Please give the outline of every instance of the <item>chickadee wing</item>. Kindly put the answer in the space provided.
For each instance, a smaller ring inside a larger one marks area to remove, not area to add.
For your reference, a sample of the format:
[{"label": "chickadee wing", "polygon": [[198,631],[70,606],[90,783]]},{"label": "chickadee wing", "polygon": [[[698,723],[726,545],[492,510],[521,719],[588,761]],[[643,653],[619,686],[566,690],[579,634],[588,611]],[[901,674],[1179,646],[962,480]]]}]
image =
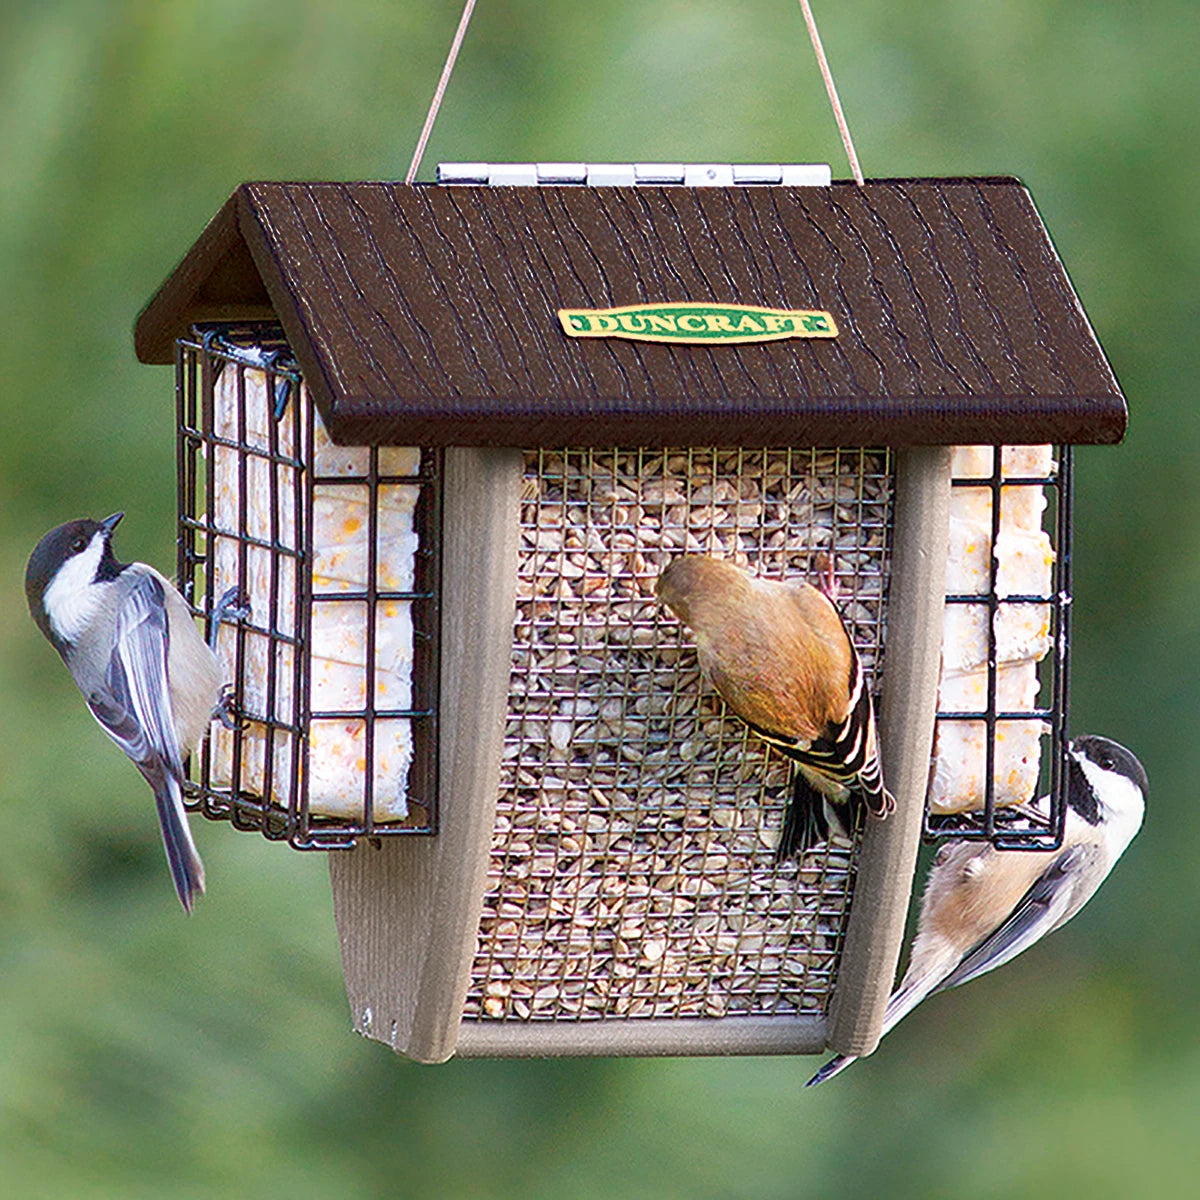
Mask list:
[{"label": "chickadee wing", "polygon": [[1058,856],[1029,889],[1006,920],[963,959],[935,990],[941,991],[963,984],[1006,963],[1060,925],[1066,918],[1075,895],[1074,879],[1088,851],[1085,846],[1074,846]]},{"label": "chickadee wing", "polygon": [[163,586],[152,574],[141,574],[123,600],[104,686],[88,697],[88,704],[98,721],[144,773],[160,771],[164,767],[182,776],[182,762],[174,727],[167,673],[169,631]]},{"label": "chickadee wing", "polygon": [[168,670],[169,628],[163,584],[152,574],[140,573],[123,599],[104,685],[88,696],[89,707],[106,731],[130,757],[153,789],[166,853],[176,890],[185,910],[191,911],[196,894],[204,892],[204,870],[188,826],[181,791],[183,764],[170,703]]}]

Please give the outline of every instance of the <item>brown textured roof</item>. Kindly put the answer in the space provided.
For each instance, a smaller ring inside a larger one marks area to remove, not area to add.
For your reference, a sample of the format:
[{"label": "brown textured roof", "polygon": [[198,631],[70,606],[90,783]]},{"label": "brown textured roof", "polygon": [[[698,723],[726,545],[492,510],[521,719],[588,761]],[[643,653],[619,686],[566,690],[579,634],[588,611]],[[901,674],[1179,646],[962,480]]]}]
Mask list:
[{"label": "brown textured roof", "polygon": [[[494,187],[348,183],[250,183],[237,190],[139,317],[134,337],[142,361],[171,362],[174,341],[199,320],[279,319],[336,441],[420,444],[899,444],[950,442],[1114,442],[1125,432],[1125,401],[1025,187],[1013,179],[911,179],[812,187]],[[840,330],[837,338],[716,346],[567,338],[555,310],[683,300],[830,310]]]}]

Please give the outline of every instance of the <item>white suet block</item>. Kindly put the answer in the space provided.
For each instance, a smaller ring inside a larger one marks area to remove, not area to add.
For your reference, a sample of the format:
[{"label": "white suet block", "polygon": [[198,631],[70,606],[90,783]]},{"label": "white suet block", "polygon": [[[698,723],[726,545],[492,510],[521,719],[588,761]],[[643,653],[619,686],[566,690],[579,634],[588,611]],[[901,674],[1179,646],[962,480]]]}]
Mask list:
[{"label": "white suet block", "polygon": [[[388,711],[411,709],[413,694],[413,627],[410,601],[380,600],[370,615],[366,601],[336,599],[341,595],[367,591],[371,526],[368,448],[333,445],[316,415],[313,421],[313,446],[308,448],[299,414],[309,399],[295,396],[277,422],[263,371],[243,369],[244,415],[239,412],[239,371],[227,366],[214,385],[214,434],[260,453],[245,454],[245,497],[240,494],[238,451],[232,446],[214,446],[213,518],[217,531],[212,548],[214,597],[237,585],[249,596],[251,615],[243,639],[242,708],[249,719],[242,738],[241,787],[285,808],[290,804],[294,756],[301,754],[300,737],[308,740],[308,805],[312,815],[362,820],[368,757],[366,721],[355,715],[367,706],[367,621],[374,619],[374,706]],[[307,731],[272,730],[261,718],[291,721],[295,710],[295,648],[277,641],[273,704],[268,694],[269,629],[294,639],[299,632],[293,555],[298,551],[292,469],[280,458],[306,462],[315,476],[312,505],[312,604],[309,711],[348,715],[314,719]],[[376,585],[380,591],[412,591],[418,540],[414,525],[419,484],[380,484],[376,509]],[[408,772],[414,755],[410,719],[377,718],[374,723],[373,818],[380,822],[402,821],[407,815]],[[379,472],[385,476],[416,475],[420,466],[420,449],[385,447],[379,450]],[[234,736],[219,726],[213,736],[213,783],[227,788],[232,778]],[[217,649],[229,679],[235,672],[237,629],[222,625]],[[269,792],[266,768],[268,754],[273,758]]]},{"label": "white suet block", "polygon": [[[995,450],[989,446],[959,446],[954,449],[950,474],[957,479],[979,479],[980,487],[954,487],[951,496],[950,535],[946,594],[986,597],[990,591],[993,554],[996,562],[996,597],[1047,596],[1051,593],[1055,557],[1050,538],[1041,525],[1047,502],[1043,488],[1034,484],[1004,484],[1004,479],[1047,478],[1055,468],[1051,446],[1008,446],[1002,448],[999,531],[992,546],[992,492],[988,484],[993,471]],[[992,630],[997,666],[995,703],[998,711],[1032,711],[1037,705],[1039,688],[1038,665],[1051,647],[1051,613],[1046,602],[1007,601],[998,605]],[[949,604],[945,606],[939,709],[944,712],[983,712],[988,706],[989,615],[985,603]],[[935,813],[950,813],[982,808],[986,792],[986,724],[981,720],[943,720],[938,723],[930,801]],[[997,723],[994,768],[994,797],[998,806],[1030,802],[1037,788],[1045,723],[1034,720],[1010,720]]]}]

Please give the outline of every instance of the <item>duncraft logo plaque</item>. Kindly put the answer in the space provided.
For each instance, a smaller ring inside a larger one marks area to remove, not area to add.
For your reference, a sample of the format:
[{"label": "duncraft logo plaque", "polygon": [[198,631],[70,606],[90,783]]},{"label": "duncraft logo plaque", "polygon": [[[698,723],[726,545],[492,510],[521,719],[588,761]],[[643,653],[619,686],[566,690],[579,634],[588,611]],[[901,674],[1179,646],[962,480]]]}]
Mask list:
[{"label": "duncraft logo plaque", "polygon": [[558,309],[558,315],[565,333],[572,337],[610,337],[641,341],[702,344],[763,342],[793,338],[835,338],[839,333],[831,313],[820,310],[789,310],[746,305],[691,302],[673,302],[657,304],[642,304],[606,309]]}]

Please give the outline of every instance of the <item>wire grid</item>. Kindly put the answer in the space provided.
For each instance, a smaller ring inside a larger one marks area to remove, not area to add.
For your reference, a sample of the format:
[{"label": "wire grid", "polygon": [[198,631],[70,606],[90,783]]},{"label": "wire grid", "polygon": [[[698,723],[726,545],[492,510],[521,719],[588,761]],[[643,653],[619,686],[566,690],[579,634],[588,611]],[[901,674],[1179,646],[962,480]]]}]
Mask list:
[{"label": "wire grid", "polygon": [[477,954],[464,1013],[466,1019],[566,1020],[824,1013],[832,989],[851,896],[858,842],[815,847],[801,862],[776,863],[774,853],[788,796],[791,763],[732,717],[700,674],[691,635],[653,599],[654,582],[674,554],[703,553],[728,557],[766,577],[811,577],[817,551],[831,551],[844,613],[869,676],[880,670],[891,517],[892,465],[888,451],[715,449],[527,450],[510,699],[498,809]]},{"label": "wire grid", "polygon": [[[186,803],[206,815],[306,850],[348,848],[362,836],[432,832],[436,822],[437,606],[441,460],[438,452],[334,447],[325,437],[309,396],[277,326],[197,326],[194,338],[177,342],[179,576],[184,597],[212,628],[215,607],[232,581],[253,609],[242,619],[227,618],[218,631],[217,654],[232,667],[231,708],[239,723],[233,732],[217,727],[204,745]],[[411,616],[412,694],[399,706],[387,704],[376,652],[402,606]],[[396,584],[398,549],[380,536],[381,512],[401,493],[414,503],[415,550],[410,545],[407,577]],[[313,546],[314,507],[366,515],[366,534],[350,547]],[[379,779],[396,777],[398,767],[387,755],[405,757],[407,786],[400,806],[379,794]],[[352,561],[349,570],[335,565],[338,552]],[[417,470],[397,470],[412,460]]]},{"label": "wire grid", "polygon": [[[1072,449],[1066,444],[1058,447],[990,448],[986,469],[970,470],[951,479],[956,496],[980,495],[987,513],[987,572],[981,591],[947,594],[946,604],[979,613],[986,636],[986,701],[982,707],[939,711],[935,755],[945,723],[960,723],[978,735],[983,761],[978,764],[983,793],[968,812],[948,813],[927,805],[924,827],[925,837],[988,840],[1001,849],[1044,850],[1060,847],[1065,824],[1068,741],[1070,613],[1071,599]],[[1046,652],[1035,667],[1026,665],[1032,681],[1036,669],[1036,698],[1021,707],[1002,704],[998,632],[1013,616],[1033,618],[1046,624]],[[1053,558],[1045,590],[1015,591],[1001,584],[1001,538],[1047,537]],[[1037,758],[1030,766],[1029,791],[1041,801],[1013,806],[1006,802],[1000,746],[1006,738],[1012,742],[1023,738],[1027,756]],[[1044,470],[1029,470],[1045,452]]]}]

